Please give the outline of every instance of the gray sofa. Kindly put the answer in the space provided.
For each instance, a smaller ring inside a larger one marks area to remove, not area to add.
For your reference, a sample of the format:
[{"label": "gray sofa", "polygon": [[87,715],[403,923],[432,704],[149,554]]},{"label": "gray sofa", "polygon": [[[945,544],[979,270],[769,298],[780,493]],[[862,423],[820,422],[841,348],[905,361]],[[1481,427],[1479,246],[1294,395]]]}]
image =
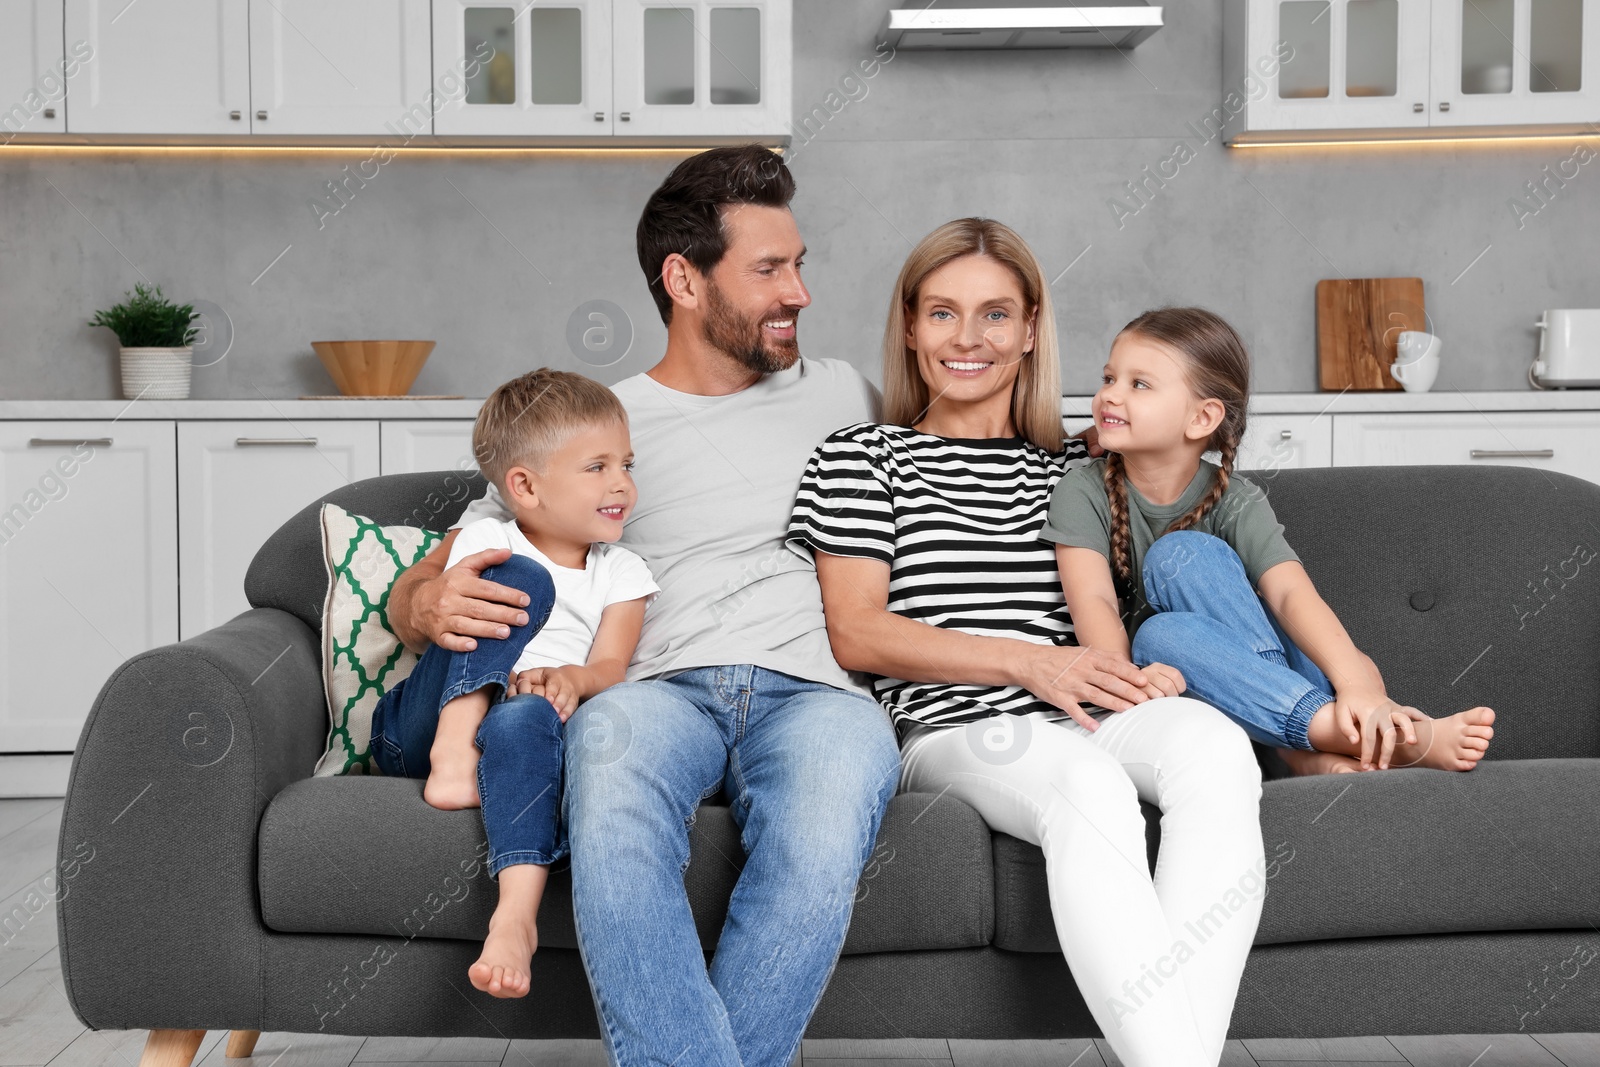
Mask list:
[{"label": "gray sofa", "polygon": [[[1232,1037],[1600,1030],[1600,771],[1600,566],[1600,486],[1527,468],[1389,467],[1256,472],[1316,584],[1401,700],[1441,714],[1484,703],[1500,713],[1489,760],[1469,774],[1416,770],[1292,779],[1269,754],[1262,816],[1271,880],[1232,1024]],[[310,777],[328,731],[317,636],[325,583],[314,503],[283,526],[257,554],[246,583],[252,609],[204,635],[136,655],[104,684],[80,739],[65,804],[60,854],[82,856],[58,904],[61,967],[74,1012],[89,1027],[547,1038],[597,1036],[595,1016],[575,945],[566,875],[552,877],[529,998],[502,1002],[474,992],[465,980],[496,895],[481,866],[480,814],[429,809],[415,780]],[[838,965],[809,1036],[1035,1038],[1096,1034],[1053,935],[1040,850],[989,830],[968,806],[926,795],[898,795],[890,806]],[[384,522],[446,527],[483,484],[450,471],[354,482],[325,498]],[[695,824],[687,886],[705,947],[713,948],[742,854],[728,810],[708,802]],[[1146,808],[1152,862],[1159,840],[1158,812]],[[162,1053],[181,1065],[181,1039]]]}]

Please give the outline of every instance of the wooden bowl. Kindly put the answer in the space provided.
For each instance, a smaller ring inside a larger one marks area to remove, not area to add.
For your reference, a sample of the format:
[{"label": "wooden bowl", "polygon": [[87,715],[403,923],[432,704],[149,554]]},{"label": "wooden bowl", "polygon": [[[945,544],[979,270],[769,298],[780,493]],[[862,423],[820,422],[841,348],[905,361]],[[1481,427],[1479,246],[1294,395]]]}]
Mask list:
[{"label": "wooden bowl", "polygon": [[312,346],[341,393],[347,396],[405,396],[437,343],[433,341],[370,340],[366,341],[312,341]]}]

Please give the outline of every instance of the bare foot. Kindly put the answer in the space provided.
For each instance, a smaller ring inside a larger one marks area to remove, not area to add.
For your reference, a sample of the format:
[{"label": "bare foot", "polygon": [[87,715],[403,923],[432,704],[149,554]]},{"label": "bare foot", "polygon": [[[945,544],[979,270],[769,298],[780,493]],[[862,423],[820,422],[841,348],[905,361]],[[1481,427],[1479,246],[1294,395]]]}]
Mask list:
[{"label": "bare foot", "polygon": [[530,987],[531,958],[537,948],[537,930],[534,922],[512,918],[502,918],[497,915],[491,918],[489,932],[479,959],[469,967],[469,979],[475,988],[499,998],[519,998],[527,995]]},{"label": "bare foot", "polygon": [[446,810],[454,810],[481,807],[477,785],[477,768],[479,753],[475,745],[467,745],[467,751],[462,751],[456,746],[442,747],[436,744],[430,752],[431,769],[423,790],[424,800],[433,807]]},{"label": "bare foot", "polygon": [[1278,749],[1278,754],[1297,776],[1337,773],[1358,772],[1362,770],[1359,760],[1351,757],[1335,753],[1307,750]]},{"label": "bare foot", "polygon": [[1471,771],[1485,754],[1493,734],[1494,710],[1481,706],[1441,718],[1416,720],[1413,724],[1417,738],[1415,746],[1397,742],[1390,767],[1425,767],[1444,770]]}]

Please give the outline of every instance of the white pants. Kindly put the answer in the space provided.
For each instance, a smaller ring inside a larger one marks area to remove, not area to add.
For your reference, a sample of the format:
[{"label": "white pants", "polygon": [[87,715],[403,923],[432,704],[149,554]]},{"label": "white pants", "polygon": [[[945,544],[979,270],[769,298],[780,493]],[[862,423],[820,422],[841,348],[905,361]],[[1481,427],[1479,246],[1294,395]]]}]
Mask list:
[{"label": "white pants", "polygon": [[[1043,847],[1053,920],[1068,965],[1101,1031],[1126,1067],[1214,1067],[1220,1059],[1236,993],[1258,922],[1267,881],[1258,807],[1262,777],[1248,738],[1239,726],[1207,703],[1183,696],[1150,699],[1123,713],[1104,713],[1095,732],[1063,717],[1001,715],[963,727],[924,730],[906,741],[900,790],[945,793],[971,804],[992,828]],[[1148,867],[1141,798],[1161,809],[1161,845],[1153,878]]]}]

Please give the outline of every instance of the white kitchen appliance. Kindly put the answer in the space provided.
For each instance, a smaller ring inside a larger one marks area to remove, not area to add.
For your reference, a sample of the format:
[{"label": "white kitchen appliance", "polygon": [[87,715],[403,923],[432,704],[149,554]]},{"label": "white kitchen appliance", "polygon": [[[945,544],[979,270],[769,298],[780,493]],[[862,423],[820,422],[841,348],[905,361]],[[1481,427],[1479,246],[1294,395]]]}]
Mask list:
[{"label": "white kitchen appliance", "polygon": [[1600,308],[1592,309],[1549,309],[1536,325],[1540,332],[1538,356],[1530,368],[1529,381],[1536,388],[1600,387]]}]

